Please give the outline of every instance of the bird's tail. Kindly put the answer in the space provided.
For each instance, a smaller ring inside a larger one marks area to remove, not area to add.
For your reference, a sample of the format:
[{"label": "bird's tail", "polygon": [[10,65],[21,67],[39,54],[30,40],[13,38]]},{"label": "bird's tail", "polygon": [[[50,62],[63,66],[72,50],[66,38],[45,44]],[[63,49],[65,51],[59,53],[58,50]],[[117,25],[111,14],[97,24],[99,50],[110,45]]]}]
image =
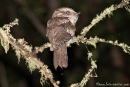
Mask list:
[{"label": "bird's tail", "polygon": [[63,45],[58,48],[54,50],[54,56],[53,61],[54,67],[56,70],[58,66],[62,68],[64,67],[65,69],[68,65],[68,60],[67,49],[66,45],[67,44]]}]

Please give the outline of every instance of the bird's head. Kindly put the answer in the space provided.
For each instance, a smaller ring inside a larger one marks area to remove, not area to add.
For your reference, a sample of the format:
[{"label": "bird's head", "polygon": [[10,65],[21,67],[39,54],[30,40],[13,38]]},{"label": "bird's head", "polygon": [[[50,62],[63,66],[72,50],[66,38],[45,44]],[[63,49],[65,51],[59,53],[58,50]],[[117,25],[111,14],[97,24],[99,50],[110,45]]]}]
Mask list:
[{"label": "bird's head", "polygon": [[78,15],[80,14],[76,12],[72,9],[67,7],[64,7],[60,8],[54,11],[53,16],[52,14],[52,18],[57,17],[65,17],[69,19],[71,23],[75,25],[75,24],[78,19]]}]

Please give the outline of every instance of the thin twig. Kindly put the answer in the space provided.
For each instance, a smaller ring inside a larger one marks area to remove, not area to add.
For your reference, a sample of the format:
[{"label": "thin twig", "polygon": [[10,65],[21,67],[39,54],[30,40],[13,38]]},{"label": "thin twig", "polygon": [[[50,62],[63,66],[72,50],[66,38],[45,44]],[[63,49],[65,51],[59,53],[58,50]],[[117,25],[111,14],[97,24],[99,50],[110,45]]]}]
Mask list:
[{"label": "thin twig", "polygon": [[84,28],[80,34],[82,34],[80,35],[84,37],[89,30],[95,25],[98,23],[100,23],[98,22],[104,19],[102,18],[105,18],[108,14],[108,16],[111,15],[111,14],[113,11],[119,9],[117,8],[121,8],[127,5],[128,5],[130,0],[123,0],[120,4],[116,5],[112,5],[108,8],[105,9],[101,14],[96,16],[91,22],[91,24]]}]

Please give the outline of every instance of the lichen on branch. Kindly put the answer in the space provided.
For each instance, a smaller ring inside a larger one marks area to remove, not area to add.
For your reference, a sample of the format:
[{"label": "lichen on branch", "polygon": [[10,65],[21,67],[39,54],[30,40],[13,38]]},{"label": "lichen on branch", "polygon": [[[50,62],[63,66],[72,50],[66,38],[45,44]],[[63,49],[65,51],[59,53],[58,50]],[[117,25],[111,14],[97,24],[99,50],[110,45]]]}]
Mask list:
[{"label": "lichen on branch", "polygon": [[[26,59],[25,60],[28,67],[31,72],[35,70],[36,69],[38,69],[41,74],[41,78],[40,81],[42,85],[46,82],[47,79],[51,80],[50,81],[54,86],[55,87],[59,87],[55,80],[53,78],[52,72],[48,69],[47,65],[45,65],[42,61],[41,62],[39,58],[37,58],[36,52],[32,50],[32,46],[31,45],[27,45],[29,44],[23,39],[18,39],[16,40],[10,33],[10,28],[14,26],[14,25],[18,25],[18,19],[15,19],[14,21],[9,24],[4,25],[1,29],[0,27],[0,36],[1,44],[5,50],[6,54],[9,49],[10,45],[11,45],[11,46],[15,51],[16,55],[18,58],[18,63],[20,60],[20,58]],[[46,49],[48,47],[50,47],[46,45]],[[44,47],[43,49],[45,49]]]}]

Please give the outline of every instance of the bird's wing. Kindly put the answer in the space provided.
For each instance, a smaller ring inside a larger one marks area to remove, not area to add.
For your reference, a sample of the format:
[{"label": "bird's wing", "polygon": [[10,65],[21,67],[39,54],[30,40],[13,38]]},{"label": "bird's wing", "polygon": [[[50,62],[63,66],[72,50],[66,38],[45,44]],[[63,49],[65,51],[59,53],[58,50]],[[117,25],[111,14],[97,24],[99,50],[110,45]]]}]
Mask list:
[{"label": "bird's wing", "polygon": [[65,23],[55,27],[51,29],[48,29],[48,34],[49,40],[51,43],[53,47],[53,49],[55,49],[64,44],[71,39],[74,35],[75,31],[75,27],[70,25],[72,24],[69,22],[67,23]]},{"label": "bird's wing", "polygon": [[63,24],[57,27],[56,28],[56,29],[53,40],[53,44],[55,45],[59,45],[63,44],[72,38],[71,34],[66,31],[67,26],[66,28],[64,25],[66,24]]}]

